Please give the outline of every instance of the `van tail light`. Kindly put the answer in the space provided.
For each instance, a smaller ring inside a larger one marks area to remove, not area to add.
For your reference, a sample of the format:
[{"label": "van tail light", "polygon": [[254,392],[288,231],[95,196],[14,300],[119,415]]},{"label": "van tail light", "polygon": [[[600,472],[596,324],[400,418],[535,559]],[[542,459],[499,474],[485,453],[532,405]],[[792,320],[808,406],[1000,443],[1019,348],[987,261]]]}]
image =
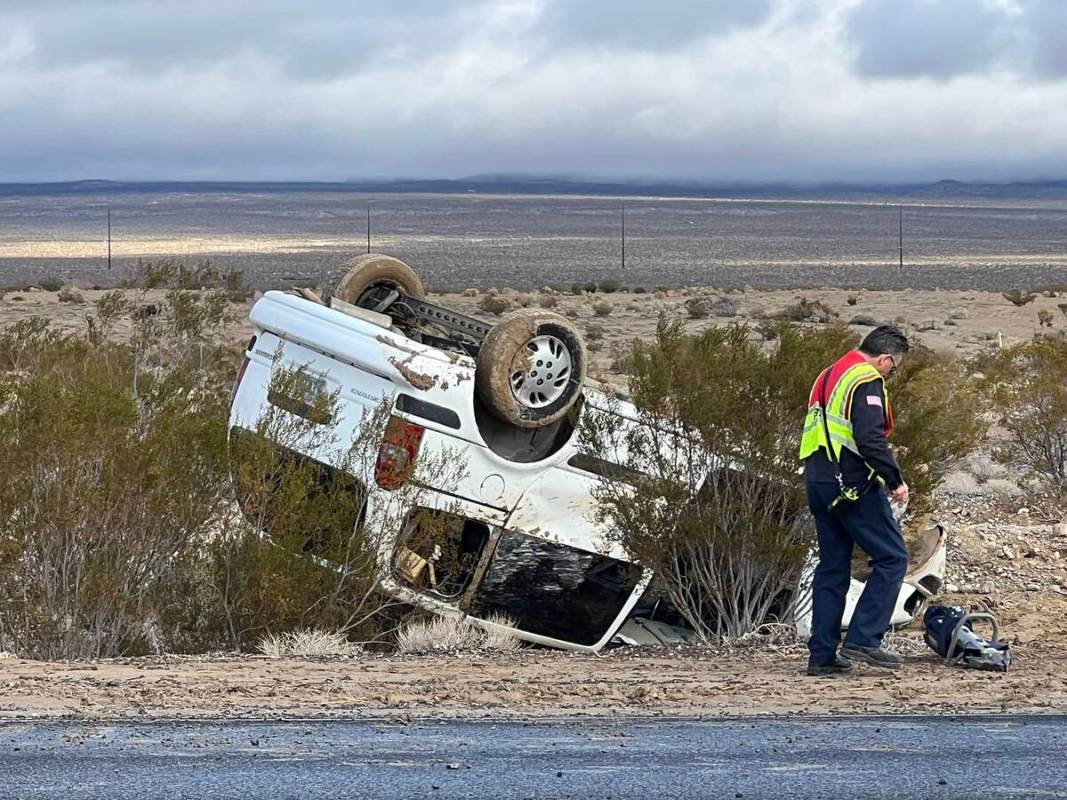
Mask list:
[{"label": "van tail light", "polygon": [[230,397],[230,405],[232,406],[242,380],[244,376],[250,361],[248,354],[254,346],[256,341],[256,336],[252,336],[247,346],[232,389]]},{"label": "van tail light", "polygon": [[425,429],[396,415],[390,417],[387,423],[384,436],[378,452],[375,470],[375,480],[380,487],[389,490],[394,490],[403,486],[413,472]]}]

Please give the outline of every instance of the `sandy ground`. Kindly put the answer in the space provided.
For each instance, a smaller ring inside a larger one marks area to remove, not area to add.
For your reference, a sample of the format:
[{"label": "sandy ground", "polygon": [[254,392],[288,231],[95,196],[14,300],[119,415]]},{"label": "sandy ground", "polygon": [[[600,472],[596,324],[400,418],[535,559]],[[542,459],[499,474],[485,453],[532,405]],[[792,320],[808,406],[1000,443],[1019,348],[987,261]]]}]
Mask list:
[{"label": "sandy ground", "polygon": [[802,675],[805,653],[801,648],[719,651],[697,648],[645,651],[624,648],[597,658],[538,650],[506,655],[387,657],[364,656],[349,660],[295,661],[251,657],[223,659],[175,658],[120,660],[85,663],[47,663],[7,660],[0,667],[0,718],[175,718],[254,717],[439,718],[605,716],[617,715],[726,716],[861,713],[1064,713],[1067,709],[1067,672],[1062,667],[1065,650],[1061,630],[1059,641],[1017,645],[1017,665],[1005,674],[945,667],[932,655],[922,656],[895,673],[859,665],[852,676],[815,679]]},{"label": "sandy ground", "polygon": [[[848,713],[1067,712],[1067,513],[1058,499],[1024,492],[986,464],[958,488],[939,493],[936,517],[949,526],[950,558],[946,581],[954,590],[944,601],[996,612],[1014,649],[1017,664],[1005,675],[946,668],[929,652],[895,674],[862,667],[849,679],[815,680],[801,675],[806,652],[800,647],[656,650],[619,649],[599,658],[536,650],[510,655],[408,657],[367,655],[356,659],[311,662],[242,658],[170,657],[85,663],[38,663],[12,659],[0,661],[0,717],[80,717],[84,718],[266,716],[424,717],[619,715],[724,715]],[[904,322],[924,343],[941,351],[972,354],[997,342],[1021,342],[1039,331],[1037,310],[1051,311],[1057,329],[1067,326],[1066,297],[1041,297],[1019,309],[996,293],[943,291],[861,292],[828,289],[808,291],[741,291],[727,295],[739,305],[737,317],[688,320],[691,329],[770,314],[803,298],[825,302],[847,321],[857,314]],[[612,370],[612,359],[632,336],[651,336],[660,312],[688,318],[685,303],[695,296],[721,296],[715,289],[694,289],[655,294],[557,295],[555,309],[575,320],[594,344],[594,372],[621,383],[625,378]],[[69,330],[83,329],[101,290],[83,290],[81,302],[60,302],[56,292],[9,290],[0,301],[0,326],[38,314]],[[440,303],[492,320],[478,307],[484,296],[436,295]],[[234,304],[235,338],[247,337],[249,304]],[[512,306],[540,303],[543,295],[500,291]],[[596,317],[592,306],[601,301],[613,305],[609,315]],[[158,290],[142,298],[147,304],[162,295]]]},{"label": "sandy ground", "polygon": [[[1067,288],[1054,297],[1039,295],[1025,307],[1015,307],[998,292],[933,290],[855,291],[836,289],[796,290],[737,290],[725,294],[709,286],[653,293],[554,294],[554,310],[577,322],[587,334],[591,326],[600,329],[600,336],[586,338],[594,353],[594,371],[610,374],[612,357],[632,338],[653,336],[659,314],[681,317],[692,331],[736,321],[754,324],[804,299],[823,302],[845,323],[863,315],[879,322],[896,322],[905,326],[913,338],[940,352],[970,355],[999,342],[1010,344],[1052,331],[1067,332]],[[26,290],[0,290],[0,326],[32,316],[46,316],[57,325],[71,331],[83,330],[103,290],[82,289],[80,302],[60,302],[57,293],[33,288]],[[685,303],[696,298],[714,299],[726,297],[737,305],[737,316],[691,319]],[[431,294],[431,300],[492,322],[500,317],[480,309],[485,294]],[[511,308],[541,303],[546,293],[519,293],[504,287],[498,291]],[[244,339],[250,331],[246,316],[254,298],[243,304],[233,304],[234,336]],[[1040,326],[1038,315],[1042,310],[1052,315],[1053,328]],[[163,290],[153,290],[143,295],[144,304],[160,300]],[[606,303],[612,307],[605,316],[598,316],[593,306]],[[871,329],[869,325],[853,325],[858,333]]]}]

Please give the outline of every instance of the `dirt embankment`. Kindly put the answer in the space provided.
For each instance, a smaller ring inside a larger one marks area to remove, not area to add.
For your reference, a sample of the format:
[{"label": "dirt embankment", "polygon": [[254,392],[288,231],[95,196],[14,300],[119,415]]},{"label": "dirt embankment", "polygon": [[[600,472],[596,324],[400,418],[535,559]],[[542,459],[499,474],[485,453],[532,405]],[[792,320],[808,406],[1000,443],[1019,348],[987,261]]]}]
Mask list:
[{"label": "dirt embankment", "polygon": [[[1067,512],[1060,501],[1041,494],[986,459],[963,466],[938,497],[935,517],[949,526],[949,561],[945,602],[994,611],[1001,619],[1006,637],[1014,642],[1016,665],[1005,675],[946,668],[930,653],[894,674],[861,667],[848,679],[816,680],[801,675],[806,654],[801,647],[717,650],[690,648],[677,651],[617,650],[601,658],[540,651],[505,656],[407,657],[365,656],[349,660],[307,662],[244,658],[203,659],[178,657],[110,661],[88,664],[0,660],[0,717],[135,717],[318,716],[377,717],[663,714],[700,716],[797,713],[1033,711],[1067,713]],[[1047,311],[1061,330],[1067,323],[1066,299],[1041,297],[1019,309],[994,292],[852,292],[829,290],[731,293],[735,316],[690,319],[692,330],[730,321],[756,320],[796,303],[800,297],[823,301],[847,320],[863,314],[877,320],[905,320],[926,344],[943,351],[971,354],[1001,338],[1005,344],[1027,339],[1040,330],[1037,311]],[[594,372],[622,384],[618,356],[628,339],[652,335],[660,312],[688,317],[686,301],[698,295],[721,296],[710,289],[654,294],[558,295],[551,308],[577,322],[593,352]],[[55,292],[9,291],[0,301],[0,325],[41,314],[68,330],[83,329],[101,291],[83,291],[81,302],[60,302]],[[447,305],[494,321],[478,309],[479,294],[438,296]],[[502,293],[513,306],[543,302],[533,296]],[[248,336],[247,321],[234,328],[235,341]],[[606,316],[592,310],[597,302],[612,304]],[[248,306],[234,305],[234,316],[246,320]]]},{"label": "dirt embankment", "polygon": [[802,675],[805,653],[801,648],[723,651],[689,648],[674,652],[619,650],[600,658],[534,650],[507,656],[361,657],[350,660],[314,662],[249,658],[212,660],[177,658],[108,661],[89,664],[5,661],[0,688],[0,718],[83,718],[87,719],[272,717],[421,718],[542,717],[631,715],[728,716],[769,714],[1039,712],[1067,712],[1067,672],[1062,667],[1067,650],[1059,639],[1017,646],[1018,665],[1005,675],[944,667],[931,654],[890,673],[861,665],[851,677],[814,680]]}]

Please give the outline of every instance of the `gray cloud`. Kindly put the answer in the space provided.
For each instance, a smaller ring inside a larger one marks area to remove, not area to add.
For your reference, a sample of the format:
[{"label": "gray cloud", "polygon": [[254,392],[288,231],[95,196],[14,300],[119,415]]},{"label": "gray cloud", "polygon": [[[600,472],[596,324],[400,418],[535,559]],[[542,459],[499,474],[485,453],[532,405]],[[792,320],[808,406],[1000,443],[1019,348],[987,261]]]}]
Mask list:
[{"label": "gray cloud", "polygon": [[966,73],[994,69],[1007,54],[1007,47],[1012,37],[1010,21],[1006,9],[974,0],[864,0],[849,17],[848,32],[857,49],[857,68],[864,74],[881,77],[893,76],[947,78]]},{"label": "gray cloud", "polygon": [[848,13],[846,28],[848,39],[854,47],[856,71],[864,75],[883,78],[917,78],[948,79],[964,75],[991,73],[1000,70],[1040,78],[1058,78],[1067,75],[1067,4],[1060,0],[863,0]]},{"label": "gray cloud", "polygon": [[642,0],[551,0],[540,18],[538,29],[547,35],[553,43],[587,46],[619,47],[656,50],[685,44],[693,40],[765,21],[773,7],[771,0],[674,0],[668,5]]},{"label": "gray cloud", "polygon": [[299,5],[281,0],[189,0],[178,4],[155,0],[3,0],[0,17],[0,181],[100,178],[333,179],[388,175],[453,177],[490,172],[560,173],[709,180],[896,180],[1067,175],[1067,4],[1054,0],[895,0],[773,0],[656,4],[634,0],[484,0],[460,3],[329,0]]}]

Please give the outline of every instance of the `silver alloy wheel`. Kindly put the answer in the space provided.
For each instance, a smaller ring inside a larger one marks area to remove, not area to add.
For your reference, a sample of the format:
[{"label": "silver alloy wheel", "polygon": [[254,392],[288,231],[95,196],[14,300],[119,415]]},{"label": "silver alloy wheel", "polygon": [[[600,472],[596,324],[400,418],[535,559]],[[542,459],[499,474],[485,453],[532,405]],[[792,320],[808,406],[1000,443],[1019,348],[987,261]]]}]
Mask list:
[{"label": "silver alloy wheel", "polygon": [[541,335],[526,342],[526,348],[529,352],[524,370],[515,370],[509,378],[513,394],[518,401],[529,408],[540,408],[552,404],[564,394],[571,376],[572,366],[571,356],[564,342],[555,336]]}]

